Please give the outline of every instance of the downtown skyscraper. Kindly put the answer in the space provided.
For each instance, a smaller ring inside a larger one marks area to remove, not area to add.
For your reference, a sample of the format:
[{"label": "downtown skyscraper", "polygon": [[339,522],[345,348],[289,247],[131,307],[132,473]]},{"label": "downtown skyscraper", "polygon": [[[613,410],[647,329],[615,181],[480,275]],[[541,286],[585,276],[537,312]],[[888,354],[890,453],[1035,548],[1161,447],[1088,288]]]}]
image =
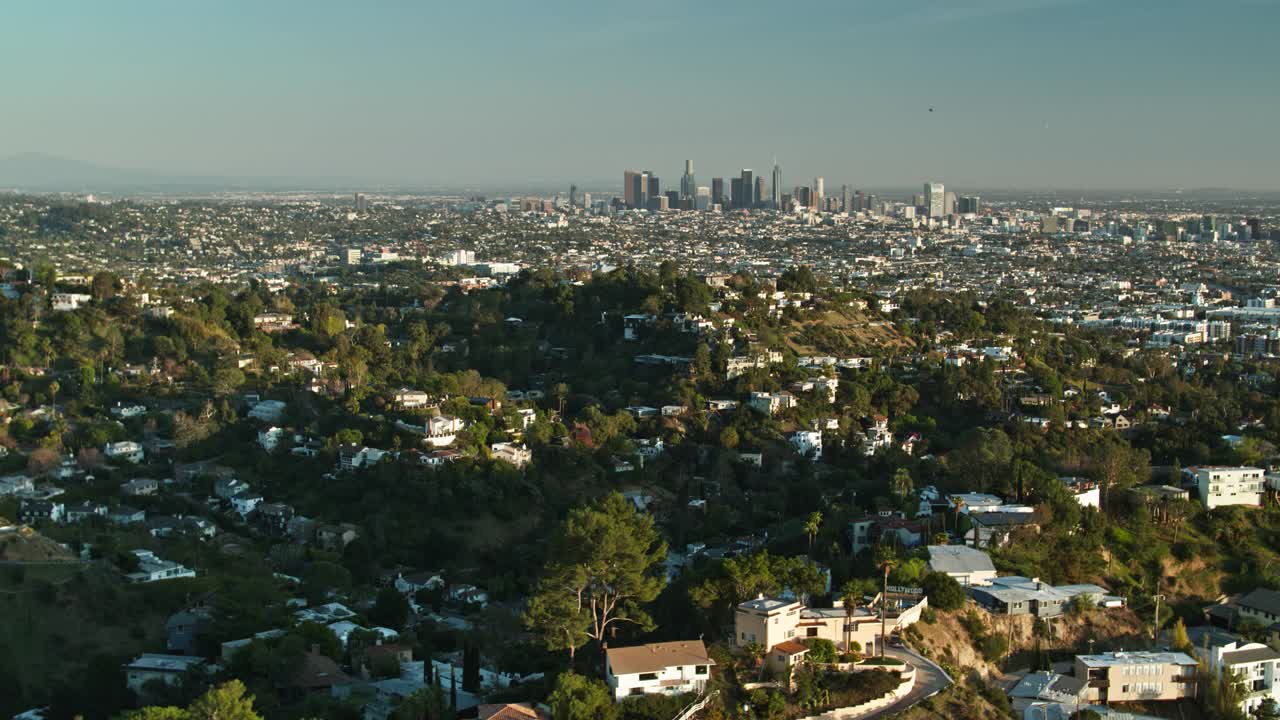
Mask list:
[{"label": "downtown skyscraper", "polygon": [[692,160],[686,160],[684,173],[681,179],[679,195],[682,201],[687,201],[692,200],[696,192],[696,185]]},{"label": "downtown skyscraper", "polygon": [[772,172],[772,182],[770,202],[770,208],[776,210],[782,209],[781,194],[781,190],[782,176],[780,167],[775,159]]},{"label": "downtown skyscraper", "polygon": [[944,185],[940,183],[924,183],[923,205],[926,210],[927,217],[934,218],[941,218],[945,216],[945,197],[946,195]]}]

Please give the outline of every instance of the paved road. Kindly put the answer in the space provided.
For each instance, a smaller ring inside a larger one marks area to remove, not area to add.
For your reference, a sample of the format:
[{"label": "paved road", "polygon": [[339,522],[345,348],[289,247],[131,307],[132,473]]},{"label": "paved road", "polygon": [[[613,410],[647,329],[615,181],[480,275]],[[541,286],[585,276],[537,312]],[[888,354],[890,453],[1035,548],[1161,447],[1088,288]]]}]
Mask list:
[{"label": "paved road", "polygon": [[935,664],[911,650],[904,648],[888,648],[887,655],[914,666],[917,673],[915,684],[910,692],[896,703],[869,715],[865,716],[862,720],[885,717],[904,710],[945,689],[952,684],[951,679]]}]

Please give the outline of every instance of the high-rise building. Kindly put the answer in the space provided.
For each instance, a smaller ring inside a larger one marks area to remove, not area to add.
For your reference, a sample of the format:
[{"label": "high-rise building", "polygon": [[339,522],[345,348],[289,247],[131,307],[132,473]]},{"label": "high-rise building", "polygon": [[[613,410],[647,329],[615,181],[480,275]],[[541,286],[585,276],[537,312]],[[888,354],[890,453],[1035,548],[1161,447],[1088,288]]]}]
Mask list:
[{"label": "high-rise building", "polygon": [[649,198],[657,197],[661,195],[660,182],[658,177],[650,171],[646,171],[647,180],[648,180],[647,194]]},{"label": "high-rise building", "polygon": [[362,193],[355,193],[354,200],[355,208],[357,212],[365,212],[368,208],[368,202],[366,196]]},{"label": "high-rise building", "polygon": [[850,206],[851,199],[849,187],[842,183],[841,190],[840,205],[839,210],[848,213],[853,211]]},{"label": "high-rise building", "polygon": [[741,208],[744,204],[743,181],[741,177],[731,178],[730,185],[730,203],[733,208]]},{"label": "high-rise building", "polygon": [[706,186],[700,186],[696,188],[696,195],[694,201],[694,209],[704,211],[709,209],[712,203],[712,193],[710,188]]},{"label": "high-rise building", "polygon": [[644,197],[647,193],[647,179],[642,171],[626,170],[624,174],[624,203],[627,208],[632,209],[643,207],[646,205]]},{"label": "high-rise building", "polygon": [[757,198],[754,197],[755,186],[754,179],[754,175],[752,169],[743,169],[741,173],[742,197],[742,207],[750,208],[755,206]]},{"label": "high-rise building", "polygon": [[725,197],[724,194],[724,178],[717,177],[712,179],[711,190],[711,203],[723,206]]},{"label": "high-rise building", "polygon": [[824,191],[824,177],[816,177],[814,181],[812,199],[812,207],[821,211],[823,205]]},{"label": "high-rise building", "polygon": [[766,204],[766,186],[765,179],[761,176],[756,178],[755,185],[755,189],[753,195],[756,206],[762,206]]},{"label": "high-rise building", "polygon": [[667,202],[668,208],[673,209],[683,208],[681,194],[677,191],[668,191],[665,195]]},{"label": "high-rise building", "polygon": [[855,192],[856,204],[856,209],[860,211],[868,209],[866,202],[866,197],[861,190]]},{"label": "high-rise building", "polygon": [[953,192],[946,192],[944,196],[944,216],[948,216],[955,213],[956,203],[956,194]]},{"label": "high-rise building", "polygon": [[798,205],[803,208],[807,208],[811,207],[812,195],[811,188],[804,186],[796,186],[793,197]]},{"label": "high-rise building", "polygon": [[981,212],[981,198],[978,196],[965,196],[960,199],[959,204],[959,212],[963,214],[976,214]]},{"label": "high-rise building", "polygon": [[771,208],[777,210],[782,209],[781,188],[782,176],[780,168],[775,159],[772,174],[772,184],[770,200],[770,204]]},{"label": "high-rise building", "polygon": [[926,183],[924,186],[924,206],[927,211],[927,216],[931,218],[942,218],[945,214],[945,189],[943,184],[939,183]]},{"label": "high-rise building", "polygon": [[1263,228],[1261,219],[1257,217],[1252,217],[1245,220],[1250,230],[1252,237],[1256,240],[1264,239]]},{"label": "high-rise building", "polygon": [[583,193],[582,200],[582,207],[590,210],[592,202],[590,193]]},{"label": "high-rise building", "polygon": [[790,212],[793,199],[791,193],[784,193],[781,197],[781,210],[785,212]]},{"label": "high-rise building", "polygon": [[576,207],[578,203],[577,202],[577,188],[576,184],[571,184],[569,194],[569,205],[572,207]]},{"label": "high-rise building", "polygon": [[681,200],[687,200],[692,199],[696,191],[696,184],[693,169],[693,165],[692,160],[685,160],[685,170],[681,180],[679,195]]}]

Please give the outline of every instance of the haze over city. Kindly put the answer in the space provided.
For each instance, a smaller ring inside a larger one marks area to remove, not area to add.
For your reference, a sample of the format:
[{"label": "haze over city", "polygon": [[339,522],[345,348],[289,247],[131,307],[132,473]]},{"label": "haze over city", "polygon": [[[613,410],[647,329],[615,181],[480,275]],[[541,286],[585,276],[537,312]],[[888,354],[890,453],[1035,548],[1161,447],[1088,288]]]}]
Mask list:
[{"label": "haze over city", "polygon": [[682,3],[500,2],[483,3],[222,2],[24,3],[8,8],[0,34],[0,60],[8,69],[0,157],[35,152],[101,166],[179,176],[339,185],[360,183],[420,187],[557,187],[573,182],[617,188],[619,167],[646,167],[673,178],[688,157],[706,174],[729,175],[746,166],[767,170],[777,156],[789,175],[878,187],[914,187],[927,177],[982,188],[1280,188],[1280,148],[1273,131],[1280,104],[1271,88],[1280,70],[1273,48],[1280,4],[1256,1],[1143,3],[1063,0],[947,2]]}]

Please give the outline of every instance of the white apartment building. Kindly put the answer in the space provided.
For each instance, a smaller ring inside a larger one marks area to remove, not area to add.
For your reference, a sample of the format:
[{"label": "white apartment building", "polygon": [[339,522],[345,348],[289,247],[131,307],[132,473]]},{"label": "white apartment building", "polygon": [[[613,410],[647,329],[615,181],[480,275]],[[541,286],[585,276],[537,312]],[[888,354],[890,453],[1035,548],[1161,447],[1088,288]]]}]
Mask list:
[{"label": "white apartment building", "polygon": [[1209,665],[1211,670],[1218,673],[1228,670],[1239,676],[1245,686],[1245,692],[1240,707],[1249,716],[1268,698],[1280,701],[1280,682],[1277,677],[1280,673],[1280,653],[1264,644],[1239,641],[1210,649]]},{"label": "white apartment building", "polygon": [[1253,467],[1239,467],[1209,466],[1198,468],[1196,472],[1198,491],[1202,502],[1207,509],[1233,505],[1261,506],[1264,489],[1264,470]]},{"label": "white apartment building", "polygon": [[822,459],[823,445],[822,433],[817,431],[798,431],[791,434],[789,438],[791,444],[798,454],[816,461]]},{"label": "white apartment building", "polygon": [[665,694],[702,693],[710,676],[710,666],[716,664],[708,655],[702,640],[655,643],[630,647],[608,648],[606,652],[606,680],[616,700],[646,694]]},{"label": "white apartment building", "polygon": [[776,393],[753,391],[750,395],[748,403],[751,408],[766,415],[772,416],[784,409],[795,407],[798,401],[793,394],[785,391]]}]

